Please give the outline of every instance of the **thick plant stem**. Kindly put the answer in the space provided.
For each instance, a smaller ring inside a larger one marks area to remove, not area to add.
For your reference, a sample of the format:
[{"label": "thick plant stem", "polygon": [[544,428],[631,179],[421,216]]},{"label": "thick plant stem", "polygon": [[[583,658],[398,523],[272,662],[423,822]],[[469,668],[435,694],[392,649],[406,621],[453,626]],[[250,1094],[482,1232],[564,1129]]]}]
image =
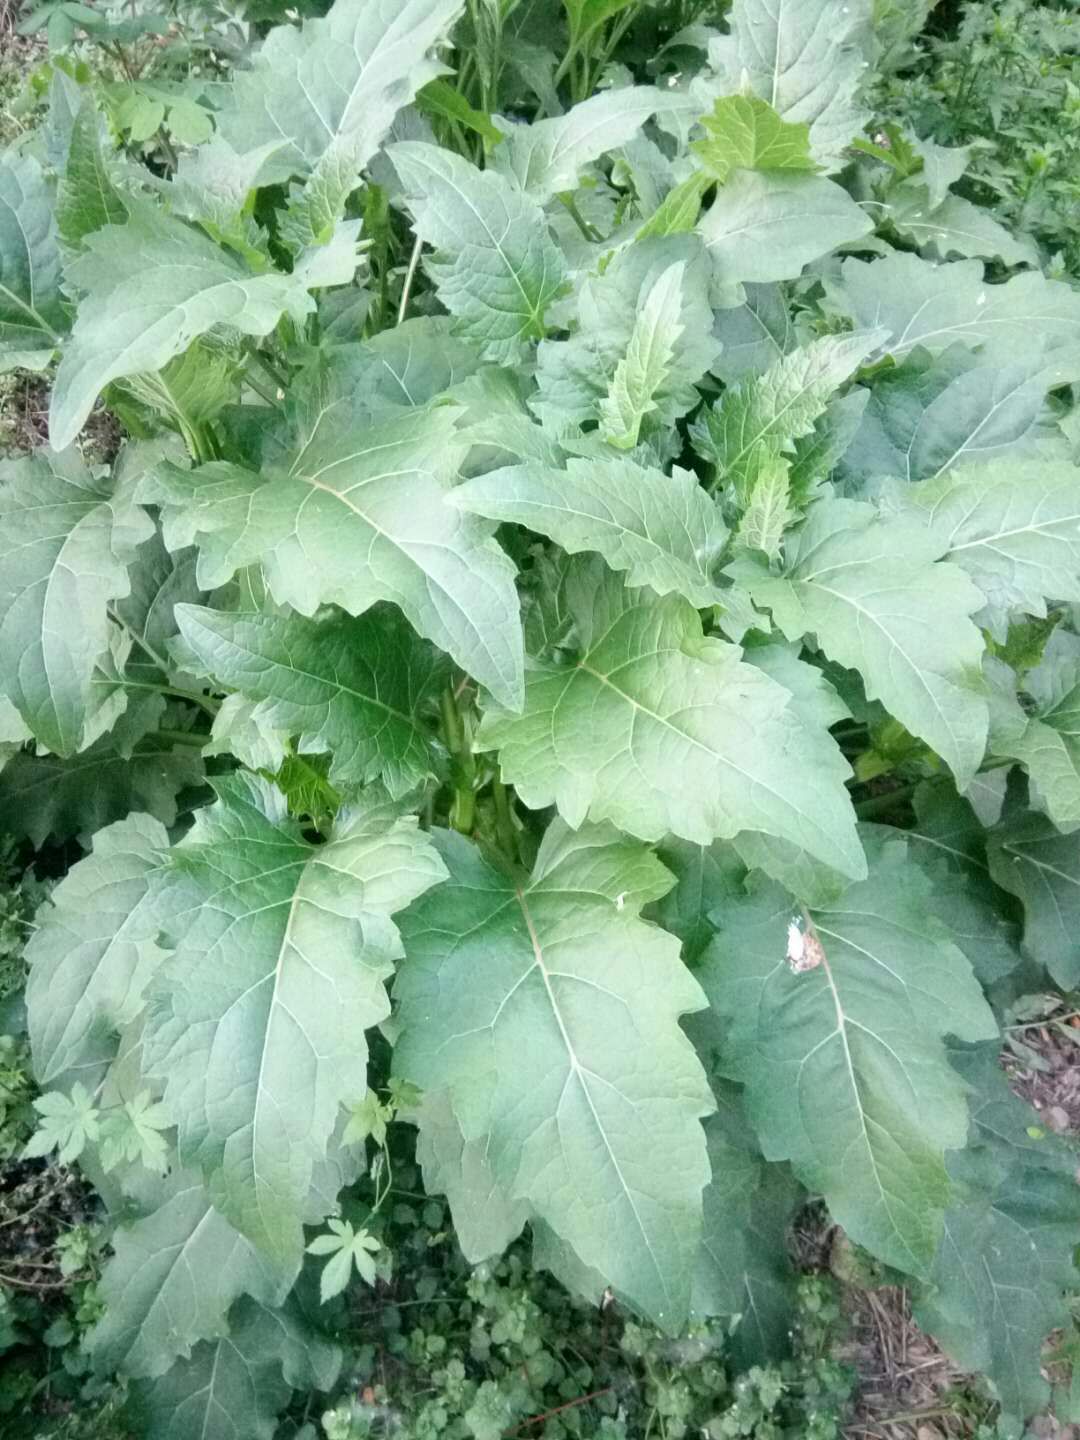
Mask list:
[{"label": "thick plant stem", "polygon": [[886,793],[873,796],[856,804],[854,808],[858,818],[864,820],[873,819],[890,812],[895,808],[909,801],[917,787],[914,783],[901,786]]},{"label": "thick plant stem", "polygon": [[476,809],[475,792],[475,764],[469,735],[452,688],[448,686],[441,697],[441,712],[444,742],[451,757],[454,793],[449,816],[451,827],[468,836],[474,830]]},{"label": "thick plant stem", "polygon": [[420,256],[422,247],[422,240],[418,235],[414,242],[402,290],[397,318],[397,323],[401,324],[406,317],[411,290]]},{"label": "thick plant stem", "polygon": [[497,832],[500,846],[509,859],[516,863],[519,859],[516,832],[509,793],[504,783],[496,777],[492,783],[492,792]]}]

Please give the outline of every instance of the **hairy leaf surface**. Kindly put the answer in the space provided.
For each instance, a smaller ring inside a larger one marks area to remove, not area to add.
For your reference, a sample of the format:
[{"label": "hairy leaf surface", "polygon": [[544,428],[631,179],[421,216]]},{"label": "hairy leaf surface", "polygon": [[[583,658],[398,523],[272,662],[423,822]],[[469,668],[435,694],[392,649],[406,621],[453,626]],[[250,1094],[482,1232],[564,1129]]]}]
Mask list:
[{"label": "hairy leaf surface", "polygon": [[268,1308],[281,1305],[291,1286],[296,1266],[278,1264],[255,1248],[214,1210],[200,1175],[180,1171],[162,1183],[152,1211],[117,1232],[113,1242],[114,1254],[104,1268],[99,1292],[107,1308],[89,1340],[96,1367],[103,1372],[150,1378],[164,1374],[176,1358],[188,1356],[197,1341],[213,1339],[227,1331],[226,1312],[240,1294],[249,1294]]},{"label": "hairy leaf surface", "polygon": [[180,221],[143,206],[122,226],[111,225],[87,237],[85,252],[67,267],[67,278],[85,294],[55,379],[50,406],[49,430],[52,447],[59,451],[74,442],[103,387],[114,379],[158,370],[196,338],[219,326],[254,336],[266,336],[284,314],[299,322],[314,306],[301,279],[276,272],[255,273],[237,258]]},{"label": "hairy leaf surface", "polygon": [[725,282],[766,282],[797,278],[805,265],[843,244],[857,240],[873,228],[871,220],[839,186],[824,177],[783,171],[769,172],[738,170],[720,189],[698,227]]},{"label": "hairy leaf surface", "polygon": [[0,371],[16,368],[41,371],[49,362],[67,328],[60,287],[61,261],[51,198],[40,164],[30,156],[8,151],[0,160]]},{"label": "hairy leaf surface", "polygon": [[25,950],[31,968],[27,989],[28,1018],[36,1075],[43,1088],[67,1090],[76,1079],[93,1092],[116,1051],[115,1033],[140,1013],[146,989],[166,954],[157,943],[162,915],[153,881],[161,875],[168,838],[163,824],[148,815],[136,813],[95,833],[93,852],[70,870],[38,917],[37,927]]},{"label": "hairy leaf surface", "polygon": [[838,10],[829,0],[781,0],[772,6],[765,0],[737,0],[731,11],[731,27],[736,47],[729,77],[735,88],[744,72],[753,90],[770,104],[785,121],[808,123],[813,156],[831,168],[837,168],[846,148],[863,129],[866,113],[858,98],[870,32],[870,6],[866,0],[855,0]]}]

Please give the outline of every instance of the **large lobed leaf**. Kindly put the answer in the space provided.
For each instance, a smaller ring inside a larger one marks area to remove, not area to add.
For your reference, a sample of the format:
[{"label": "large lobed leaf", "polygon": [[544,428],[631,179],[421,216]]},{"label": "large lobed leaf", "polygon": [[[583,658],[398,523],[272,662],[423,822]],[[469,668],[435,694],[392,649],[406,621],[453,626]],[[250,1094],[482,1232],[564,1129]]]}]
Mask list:
[{"label": "large lobed leaf", "polygon": [[336,785],[349,786],[380,778],[393,798],[406,794],[434,772],[435,759],[427,713],[448,677],[448,665],[432,648],[423,644],[395,610],[378,607],[359,619],[337,614],[314,621],[294,613],[286,615],[223,612],[192,605],[178,605],[175,611],[181,634],[205,673],[256,704],[249,717],[256,727],[299,738],[299,752],[330,754],[329,780]]},{"label": "large lobed leaf", "polygon": [[496,1182],[508,1201],[520,1200],[615,1289],[667,1331],[678,1332],[687,1319],[693,1263],[701,1233],[701,1191],[709,1176],[700,1117],[713,1107],[700,1065],[677,1020],[702,1004],[700,989],[678,959],[678,942],[637,918],[641,905],[666,891],[671,878],[646,851],[605,826],[572,832],[558,821],[548,830],[530,880],[522,882],[493,870],[462,837],[441,832],[437,843],[451,877],[401,920],[408,958],[394,987],[402,1030],[395,1052],[395,1072],[430,1092],[446,1091],[466,1143],[480,1141]]},{"label": "large lobed leaf", "polygon": [[37,740],[60,756],[71,756],[83,745],[87,724],[100,699],[94,690],[95,668],[109,646],[109,602],[128,596],[130,585],[127,569],[139,545],[154,533],[151,520],[111,479],[95,479],[75,450],[60,453],[43,450],[4,465],[0,493],[0,682]]},{"label": "large lobed leaf", "polygon": [[177,1124],[181,1162],[203,1169],[214,1208],[267,1253],[285,1262],[302,1252],[301,1220],[315,1166],[324,1156],[340,1104],[363,1094],[367,1084],[365,1031],[390,1013],[384,986],[401,946],[390,916],[442,877],[443,867],[413,817],[403,818],[372,790],[355,810],[342,813],[327,844],[313,847],[285,815],[281,794],[251,775],[215,781],[220,800],[197,815],[196,825],[169,855],[164,928],[174,951],[158,973],[149,1004],[144,1043],[148,1074],[163,1081],[165,1105]]},{"label": "large lobed leaf", "polygon": [[237,71],[232,90],[217,117],[217,131],[239,155],[264,152],[249,184],[266,185],[309,174],[328,159],[343,164],[356,185],[360,173],[386,135],[397,111],[443,69],[430,53],[462,10],[462,0],[336,0],[325,17],[309,19],[300,27],[285,23],[272,29],[250,69]]},{"label": "large lobed leaf", "polygon": [[268,466],[263,473],[219,462],[188,471],[166,466],[149,479],[144,493],[168,506],[167,540],[176,549],[194,541],[200,550],[199,579],[206,590],[223,583],[244,566],[261,563],[272,596],[309,616],[327,602],[359,616],[379,600],[393,600],[414,627],[512,706],[520,703],[522,665],[520,625],[512,564],[491,537],[491,526],[453,509],[444,499],[467,448],[454,431],[459,412],[449,405],[368,426],[345,401],[317,411],[301,430],[286,469]]},{"label": "large lobed leaf", "polygon": [[68,326],[60,288],[61,262],[51,199],[44,173],[35,158],[10,151],[0,158],[0,370],[18,369],[41,370],[48,364]]},{"label": "large lobed leaf", "polygon": [[802,923],[799,901],[777,885],[761,885],[744,898],[727,900],[714,917],[720,927],[697,972],[715,1010],[729,1025],[724,1069],[745,1086],[746,1107],[768,1160],[789,1160],[804,1185],[823,1194],[833,1216],[855,1240],[892,1266],[922,1277],[930,1272],[950,1197],[945,1153],[965,1145],[968,1124],[964,1085],[949,1067],[944,1041],[946,1034],[973,1041],[996,1035],[997,1026],[969,964],[926,905],[930,884],[911,863],[902,839],[872,847],[871,874],[831,904],[806,912],[824,951],[816,967],[794,974],[784,959],[789,925]]},{"label": "large lobed leaf", "polygon": [[503,468],[465,482],[451,494],[454,505],[493,520],[516,522],[553,539],[567,552],[598,551],[613,569],[626,570],[628,584],[649,586],[660,595],[676,592],[700,607],[720,602],[714,574],[728,536],[717,504],[703,491],[693,473],[677,470],[671,477],[627,459],[571,458],[561,470],[535,463]]},{"label": "large lobed leaf", "polygon": [[730,12],[734,51],[727,69],[733,90],[744,76],[752,88],[786,121],[808,124],[813,157],[831,169],[839,168],[845,151],[864,128],[866,112],[858,93],[865,74],[871,27],[871,7],[867,0],[855,0],[838,7],[830,0],[747,0],[737,0]]},{"label": "large lobed leaf", "polygon": [[914,1314],[963,1368],[988,1374],[999,1396],[1007,1425],[1015,1426],[1047,1406],[1050,1389],[1041,1372],[1042,1345],[1050,1332],[1069,1323],[1067,1293],[1076,1287],[1075,1240],[1080,1218],[1080,1193],[1074,1177],[1075,1156],[1070,1146],[1053,1136],[1032,1137],[1036,1113],[1010,1090],[994,1045],[952,1051],[952,1063],[972,1092],[972,1147],[950,1157],[950,1173],[957,1187],[957,1201],[946,1214],[943,1238],[928,1283],[914,1301]]},{"label": "large lobed leaf", "polygon": [[937,560],[949,546],[945,537],[902,520],[879,519],[871,506],[829,498],[814,505],[801,529],[788,539],[783,574],[774,577],[753,562],[743,561],[730,568],[761,605],[770,607],[775,621],[791,640],[812,633],[827,657],[861,672],[869,697],[878,698],[911,732],[926,740],[947,762],[962,785],[971,779],[984,755],[990,717],[979,668],[984,647],[982,637],[969,617],[981,608],[983,596],[958,566]]},{"label": "large lobed leaf", "polygon": [[217,327],[227,327],[247,335],[266,336],[284,314],[300,321],[315,307],[301,275],[267,271],[257,274],[239,258],[213,244],[204,234],[176,219],[142,205],[125,225],[110,225],[86,238],[84,252],[67,267],[67,278],[83,295],[72,334],[57,372],[50,403],[49,433],[53,449],[60,450],[74,442],[102,389],[112,380],[158,370],[199,336]]},{"label": "large lobed leaf", "polygon": [[544,312],[562,288],[565,273],[562,255],[549,235],[541,207],[506,177],[494,171],[481,171],[456,154],[422,142],[400,142],[389,151],[408,198],[417,238],[435,247],[436,255],[427,266],[444,306],[456,317],[456,333],[476,343],[485,357],[500,362],[512,361],[523,341],[545,335]]},{"label": "large lobed leaf", "polygon": [[498,750],[501,773],[533,809],[554,803],[571,826],[588,819],[609,820],[642,839],[655,840],[669,832],[699,843],[751,829],[789,840],[848,875],[861,876],[864,865],[844,784],[846,765],[827,732],[809,730],[792,708],[788,691],[743,660],[737,647],[703,635],[699,615],[685,599],[626,588],[597,561],[575,561],[567,574],[567,594],[579,651],[572,663],[537,658],[526,675],[525,710],[519,717],[489,703],[476,742],[481,749]]}]

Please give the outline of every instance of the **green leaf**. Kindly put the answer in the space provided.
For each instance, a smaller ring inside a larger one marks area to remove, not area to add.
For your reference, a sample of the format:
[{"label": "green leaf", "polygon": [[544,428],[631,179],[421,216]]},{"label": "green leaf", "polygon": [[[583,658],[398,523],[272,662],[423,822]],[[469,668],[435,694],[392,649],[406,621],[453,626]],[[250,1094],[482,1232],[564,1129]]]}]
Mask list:
[{"label": "green leaf", "polygon": [[39,848],[50,835],[62,840],[78,834],[90,835],[133,811],[144,811],[167,826],[177,819],[177,795],[187,787],[200,785],[204,775],[199,747],[150,734],[143,738],[141,725],[137,727],[135,743],[125,743],[126,715],[117,728],[71,759],[20,753],[13,757],[0,775],[0,831],[27,837]]},{"label": "green leaf", "polygon": [[21,750],[24,744],[33,737],[14,707],[5,697],[0,696],[0,771],[9,760]]},{"label": "green leaf", "polygon": [[[710,273],[705,252],[697,236],[656,238],[623,249],[599,275],[585,279],[578,297],[576,332],[567,340],[544,340],[538,348],[538,394],[528,402],[553,437],[611,413],[611,395],[618,375],[621,389],[634,377],[641,391],[640,430],[666,447],[669,437],[663,433],[700,401],[697,385],[717,355],[719,347],[711,332]],[[663,374],[649,363],[649,347],[669,352],[663,362]],[[658,302],[661,296],[670,296],[671,313],[665,317]]]},{"label": "green leaf", "polygon": [[132,1385],[130,1411],[141,1432],[158,1440],[269,1440],[294,1388],[325,1391],[333,1388],[341,1363],[340,1350],[312,1329],[295,1305],[271,1312],[252,1300],[243,1300],[230,1312],[229,1333],[221,1339],[199,1343],[189,1359],[179,1361],[165,1375],[152,1381],[137,1381]]},{"label": "green leaf", "polygon": [[838,10],[831,0],[799,0],[799,4],[770,6],[767,0],[736,0],[729,17],[734,46],[728,66],[728,79],[733,90],[746,81],[786,122],[808,124],[813,158],[833,169],[838,168],[851,141],[863,131],[867,113],[858,96],[866,71],[870,36],[869,3],[857,0]]},{"label": "green leaf", "polygon": [[1020,962],[1019,927],[1002,914],[1002,894],[990,881],[986,852],[986,833],[967,800],[959,796],[946,776],[920,785],[912,799],[917,823],[905,832],[913,857],[934,883],[932,910],[946,926],[954,943],[966,954],[977,977],[988,987],[1016,969]]},{"label": "green leaf", "polygon": [[942,1037],[950,1033],[972,1041],[996,1035],[997,1027],[968,962],[928,911],[929,882],[909,860],[905,843],[893,840],[875,849],[869,878],[826,907],[807,912],[820,942],[818,964],[796,974],[783,962],[790,924],[801,925],[799,902],[779,886],[765,885],[741,901],[730,900],[716,918],[721,927],[697,972],[715,1010],[730,1026],[724,1069],[745,1089],[747,1111],[768,1160],[789,1160],[806,1187],[823,1195],[833,1217],[854,1239],[888,1264],[917,1276],[929,1273],[950,1195],[944,1153],[964,1145],[968,1131],[965,1087],[949,1066]]},{"label": "green leaf", "polygon": [[39,163],[30,156],[9,151],[0,158],[0,372],[16,368],[42,370],[49,362],[67,328],[60,287],[61,263],[50,191]]},{"label": "green leaf", "polygon": [[696,606],[707,607],[721,599],[712,575],[728,538],[718,505],[703,491],[692,473],[677,468],[670,477],[627,459],[569,459],[561,470],[534,463],[504,468],[469,480],[451,493],[454,505],[494,520],[515,522],[550,537],[571,554],[595,549],[614,570],[627,570],[627,583],[650,586],[658,594],[679,593]]},{"label": "green leaf", "polygon": [[157,976],[148,1012],[145,1042],[148,1075],[164,1082],[164,1102],[179,1128],[178,1146],[183,1164],[198,1164],[206,1175],[211,1201],[223,1216],[269,1254],[287,1261],[302,1248],[301,1217],[315,1165],[322,1159],[341,1103],[367,1088],[365,1030],[390,1014],[383,983],[401,946],[390,916],[442,876],[442,867],[413,817],[403,818],[370,790],[355,810],[342,814],[328,843],[312,847],[286,815],[280,794],[252,775],[217,780],[218,804],[197,814],[195,826],[171,852],[168,933],[176,948]]},{"label": "green leaf", "polygon": [[47,1092],[34,1100],[33,1105],[39,1116],[36,1130],[22,1152],[24,1158],[44,1157],[57,1150],[56,1162],[62,1165],[71,1163],[79,1157],[88,1142],[97,1140],[99,1113],[95,1107],[93,1098],[80,1082],[75,1082],[69,1095],[56,1091]]},{"label": "green leaf", "polygon": [[456,319],[455,332],[476,344],[486,360],[511,363],[524,341],[545,335],[545,310],[562,289],[565,271],[562,256],[550,237],[541,207],[506,177],[494,171],[480,171],[463,158],[421,142],[399,142],[388,150],[405,190],[417,237],[437,250],[425,266],[444,305]]},{"label": "green leaf", "polygon": [[487,1144],[481,1139],[466,1140],[447,1091],[424,1094],[417,1111],[409,1116],[418,1126],[417,1158],[423,1170],[425,1193],[446,1195],[454,1218],[455,1237],[466,1259],[474,1265],[498,1255],[520,1234],[530,1212],[525,1200],[511,1198],[506,1188],[497,1182],[489,1160]]},{"label": "green leaf", "polygon": [[239,155],[272,146],[253,183],[267,185],[310,174],[320,163],[338,166],[359,181],[361,172],[384,139],[397,112],[444,69],[431,53],[461,10],[461,0],[336,0],[326,17],[306,20],[301,28],[285,23],[270,31],[249,68],[236,70],[231,93],[216,115],[217,131]]},{"label": "green leaf", "polygon": [[67,1088],[76,1077],[95,1089],[116,1052],[116,1032],[138,1016],[148,984],[165,954],[156,942],[161,920],[152,883],[160,873],[168,835],[158,820],[136,813],[95,833],[93,853],[73,866],[37,916],[37,926],[25,949],[30,969],[27,987],[28,1019],[36,1077],[41,1085]]},{"label": "green leaf", "polygon": [[792,506],[790,470],[789,462],[781,456],[770,456],[754,468],[756,472],[737,531],[736,540],[743,548],[759,551],[771,558],[779,558],[785,531],[798,517],[798,511]]},{"label": "green leaf", "polygon": [[958,566],[934,561],[945,547],[934,533],[913,529],[908,520],[880,520],[870,506],[832,499],[815,503],[801,529],[787,540],[784,575],[774,577],[745,560],[728,568],[792,640],[812,632],[827,657],[860,672],[870,698],[880,699],[894,717],[933,747],[951,767],[961,786],[972,778],[985,753],[989,716],[980,669],[984,641],[968,617],[980,608],[983,597]]},{"label": "green leaf", "polygon": [[646,918],[653,919],[681,941],[683,959],[693,969],[715,932],[711,916],[729,894],[741,891],[747,870],[733,848],[723,842],[699,845],[667,836],[656,848],[656,855],[675,878],[675,886],[645,912]]},{"label": "green leaf", "polygon": [[169,1128],[169,1121],[162,1106],[154,1102],[150,1091],[144,1090],[103,1114],[101,1125],[100,1154],[102,1168],[108,1172],[123,1166],[139,1166],[158,1174],[164,1174],[168,1168],[168,1144],[162,1132]]},{"label": "green leaf", "polygon": [[988,837],[988,859],[992,878],[1000,887],[1020,900],[1024,912],[1023,949],[1038,964],[1043,965],[1062,988],[1068,991],[1080,985],[1080,947],[1076,941],[1080,930],[1080,833],[1062,835],[1048,818],[1038,814],[1009,815]]},{"label": "green leaf", "polygon": [[717,99],[712,111],[700,119],[708,138],[694,142],[691,148],[711,176],[723,183],[734,169],[769,171],[813,171],[818,168],[811,155],[809,127],[804,123],[786,123],[769,103],[755,96],[733,95]]},{"label": "green leaf", "polygon": [[202,666],[200,672],[258,702],[251,718],[256,725],[299,739],[300,753],[330,753],[329,783],[344,787],[381,779],[393,797],[404,795],[436,771],[429,717],[450,669],[432,648],[419,641],[410,627],[389,607],[376,608],[359,619],[337,614],[314,621],[299,615],[239,614],[180,604],[175,611],[182,636]]},{"label": "green leaf", "polygon": [[1047,1406],[1051,1390],[1041,1374],[1041,1351],[1048,1333],[1070,1324],[1066,1293],[1075,1289],[1077,1274],[1073,1261],[1080,1210],[1080,1194],[1073,1175],[1075,1154],[1049,1137],[1033,1143],[1027,1132],[1036,1113],[1010,1092],[994,1046],[952,1056],[954,1065],[973,1090],[974,1147],[950,1158],[950,1173],[957,1187],[957,1201],[946,1214],[943,1240],[926,1288],[914,1298],[914,1315],[962,1368],[990,1375],[1008,1421],[1016,1425]]},{"label": "green leaf", "polygon": [[1046,616],[1046,600],[1080,601],[1080,471],[1068,460],[1005,456],[966,466],[913,488],[905,494],[924,516],[944,556],[969,574],[989,604],[999,610],[1019,609],[1036,616]]},{"label": "green leaf", "polygon": [[181,1170],[159,1184],[146,1214],[115,1232],[112,1241],[114,1255],[105,1265],[98,1290],[107,1310],[87,1339],[98,1373],[150,1378],[163,1375],[177,1358],[189,1356],[197,1342],[227,1333],[226,1315],[233,1300],[246,1293],[269,1307],[280,1306],[292,1285],[297,1267],[271,1260],[242,1236],[213,1208],[200,1175]]},{"label": "green leaf", "polygon": [[806,265],[838,247],[856,241],[874,228],[871,219],[840,187],[824,177],[790,172],[737,171],[717,190],[716,197],[698,226],[722,279],[726,282],[764,282],[797,278]]},{"label": "green leaf", "polygon": [[337,1219],[330,1219],[328,1232],[319,1235],[306,1247],[309,1254],[330,1256],[322,1270],[320,1281],[320,1299],[325,1303],[345,1291],[354,1267],[366,1284],[373,1287],[376,1277],[374,1256],[381,1250],[380,1242],[362,1228],[355,1232],[351,1223]]},{"label": "green leaf", "polygon": [[677,1017],[701,1006],[699,988],[678,959],[678,942],[638,920],[639,905],[664,893],[671,878],[644,850],[607,829],[587,828],[575,834],[558,822],[547,831],[531,880],[520,884],[499,874],[461,837],[440,831],[438,842],[451,878],[402,918],[408,958],[394,987],[403,1031],[395,1052],[395,1072],[429,1091],[446,1090],[466,1141],[482,1141],[493,1175],[507,1197],[522,1200],[615,1289],[666,1331],[676,1333],[686,1321],[693,1258],[700,1238],[701,1191],[709,1176],[699,1118],[711,1108],[708,1086]]},{"label": "green leaf", "polygon": [[634,241],[642,241],[651,237],[664,237],[690,231],[696,226],[705,194],[713,182],[708,175],[700,171],[696,171],[672,188],[653,212],[637,231]]},{"label": "green leaf", "polygon": [[575,51],[588,41],[595,31],[610,19],[631,4],[634,0],[563,0],[570,31],[570,52]]},{"label": "green leaf", "polygon": [[85,294],[78,308],[76,323],[57,373],[50,406],[50,439],[55,450],[73,443],[104,386],[113,380],[161,368],[195,338],[221,325],[254,337],[268,334],[284,314],[300,322],[314,306],[299,278],[273,272],[257,274],[236,258],[184,223],[143,206],[123,226],[111,225],[86,237],[84,253],[67,267],[67,278]]},{"label": "green leaf", "polygon": [[128,568],[131,589],[129,595],[115,602],[111,608],[127,632],[135,638],[137,644],[128,663],[128,674],[135,666],[160,668],[160,661],[168,662],[169,642],[179,633],[175,612],[181,604],[197,604],[206,598],[196,579],[196,552],[191,547],[171,554],[166,548],[158,530],[140,546]]},{"label": "green leaf", "polygon": [[451,335],[447,317],[421,317],[411,319],[360,344],[342,346],[319,357],[319,377],[302,374],[293,383],[293,390],[309,381],[326,399],[347,401],[354,415],[377,420],[400,417],[401,410],[423,406],[457,386],[480,368],[480,360],[473,348]]},{"label": "green leaf", "polygon": [[843,260],[839,280],[824,280],[830,307],[852,319],[857,327],[882,326],[891,336],[884,347],[897,359],[919,345],[936,353],[959,340],[973,346],[994,339],[1008,354],[1028,354],[1032,335],[1042,338],[1049,352],[1061,349],[1070,365],[1080,343],[1080,293],[1035,271],[1017,275],[1001,284],[986,284],[982,262],[975,260],[936,265],[909,253],[891,252],[884,258],[868,262],[850,258]]},{"label": "green leaf", "polygon": [[608,820],[643,839],[656,840],[669,832],[700,844],[750,829],[789,839],[849,875],[862,875],[864,865],[843,780],[847,767],[827,733],[808,730],[791,710],[789,692],[741,659],[738,648],[702,634],[700,618],[686,600],[627,589],[598,562],[574,562],[568,577],[569,605],[576,627],[578,655],[572,663],[535,662],[527,674],[525,710],[520,717],[488,705],[476,741],[481,750],[498,749],[501,773],[532,809],[554,804],[574,827],[585,819]]},{"label": "green leaf", "polygon": [[932,206],[928,186],[915,182],[909,182],[890,193],[891,203],[886,211],[887,218],[897,230],[934,258],[945,259],[949,256],[997,258],[1009,266],[1026,264],[1038,268],[1040,261],[1038,246],[1024,236],[1017,236],[995,220],[988,209],[954,194],[948,194],[936,205]]},{"label": "green leaf", "polygon": [[542,205],[559,192],[576,190],[582,170],[606,153],[617,149],[632,139],[644,122],[671,102],[658,87],[651,86],[631,86],[603,91],[575,105],[564,115],[510,128],[494,160],[495,168],[515,181]]},{"label": "green leaf", "polygon": [[731,1085],[718,1090],[719,1112],[704,1122],[713,1179],[704,1192],[704,1223],[702,1244],[694,1275],[691,1307],[695,1316],[726,1316],[738,1320],[730,1343],[737,1363],[743,1368],[773,1360],[789,1351],[791,1315],[795,1300],[795,1273],[787,1250],[787,1231],[802,1194],[787,1167],[763,1162],[743,1113],[741,1100]]},{"label": "green leaf", "polygon": [[495,148],[505,139],[504,132],[495,125],[487,112],[475,109],[455,87],[443,79],[436,79],[429,82],[415,97],[415,104],[422,113],[451,121],[481,136],[487,147]]},{"label": "green leaf", "polygon": [[110,479],[95,479],[77,452],[40,451],[0,467],[4,483],[0,493],[0,682],[38,741],[65,758],[79,750],[94,701],[92,694],[94,671],[109,643],[108,602],[129,594],[127,567],[139,544],[153,535],[152,521]]},{"label": "green leaf", "polygon": [[599,404],[600,432],[603,438],[618,449],[629,450],[637,445],[643,420],[658,407],[654,397],[669,378],[676,343],[683,330],[678,318],[681,301],[683,266],[677,262],[663,272],[646,295],[636,318],[626,352],[617,365],[607,396]]},{"label": "green leaf", "polygon": [[273,598],[310,616],[326,602],[359,616],[381,598],[394,601],[416,629],[512,706],[520,703],[522,666],[520,625],[512,564],[491,537],[491,526],[453,509],[444,502],[468,446],[454,431],[459,411],[448,406],[368,426],[345,402],[318,410],[284,469],[268,464],[263,474],[218,462],[188,471],[163,466],[147,483],[145,497],[168,506],[167,541],[174,549],[195,541],[200,548],[199,581],[207,590],[226,582],[240,567],[261,563]]},{"label": "green leaf", "polygon": [[1027,718],[1022,733],[1014,741],[997,746],[1003,754],[1021,761],[1030,776],[1034,799],[1062,832],[1080,828],[1080,643],[1074,635],[1058,632],[1048,641],[1043,662],[1026,677],[1023,687],[1035,704],[1035,713]]},{"label": "green leaf", "polygon": [[690,429],[698,453],[716,467],[721,480],[732,487],[739,505],[747,505],[764,456],[768,461],[793,448],[794,440],[811,435],[833,392],[852,375],[880,341],[881,331],[861,334],[823,337],[779,357],[763,374],[729,386],[717,402]]},{"label": "green leaf", "polygon": [[899,365],[883,371],[875,380],[860,427],[843,456],[843,475],[849,486],[863,487],[888,475],[914,481],[933,478],[959,463],[993,458],[1000,451],[1016,452],[1041,438],[1046,416],[1046,391],[1069,377],[1069,367],[1044,356],[1040,344],[1029,345],[1027,355],[1007,355],[992,341],[977,356],[958,342],[936,357],[918,347]]},{"label": "green leaf", "polygon": [[66,163],[58,185],[56,203],[56,223],[60,238],[69,248],[77,248],[87,236],[108,225],[122,225],[128,217],[128,209],[113,183],[105,156],[103,141],[103,123],[92,96],[86,95],[74,119]]}]

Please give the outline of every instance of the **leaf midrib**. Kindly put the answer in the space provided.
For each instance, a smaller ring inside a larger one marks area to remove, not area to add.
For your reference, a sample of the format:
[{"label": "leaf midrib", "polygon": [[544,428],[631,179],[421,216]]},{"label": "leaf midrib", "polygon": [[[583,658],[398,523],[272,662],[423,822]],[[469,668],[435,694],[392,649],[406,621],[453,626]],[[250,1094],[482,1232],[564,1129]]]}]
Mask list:
[{"label": "leaf midrib", "polygon": [[587,1073],[578,1060],[553,990],[543,954],[543,949],[528,906],[525,890],[515,886],[514,897],[522,913],[534,955],[534,965],[518,980],[516,987],[524,982],[531,970],[537,970],[541,976],[550,1007],[567,1053],[571,1075],[578,1077],[578,1084],[588,1106],[622,1190],[630,1206],[633,1217],[665,1295],[671,1299],[665,1269],[658,1261],[648,1232],[642,1220],[637,1205],[595,1106],[588,1085],[583,1077]]}]

